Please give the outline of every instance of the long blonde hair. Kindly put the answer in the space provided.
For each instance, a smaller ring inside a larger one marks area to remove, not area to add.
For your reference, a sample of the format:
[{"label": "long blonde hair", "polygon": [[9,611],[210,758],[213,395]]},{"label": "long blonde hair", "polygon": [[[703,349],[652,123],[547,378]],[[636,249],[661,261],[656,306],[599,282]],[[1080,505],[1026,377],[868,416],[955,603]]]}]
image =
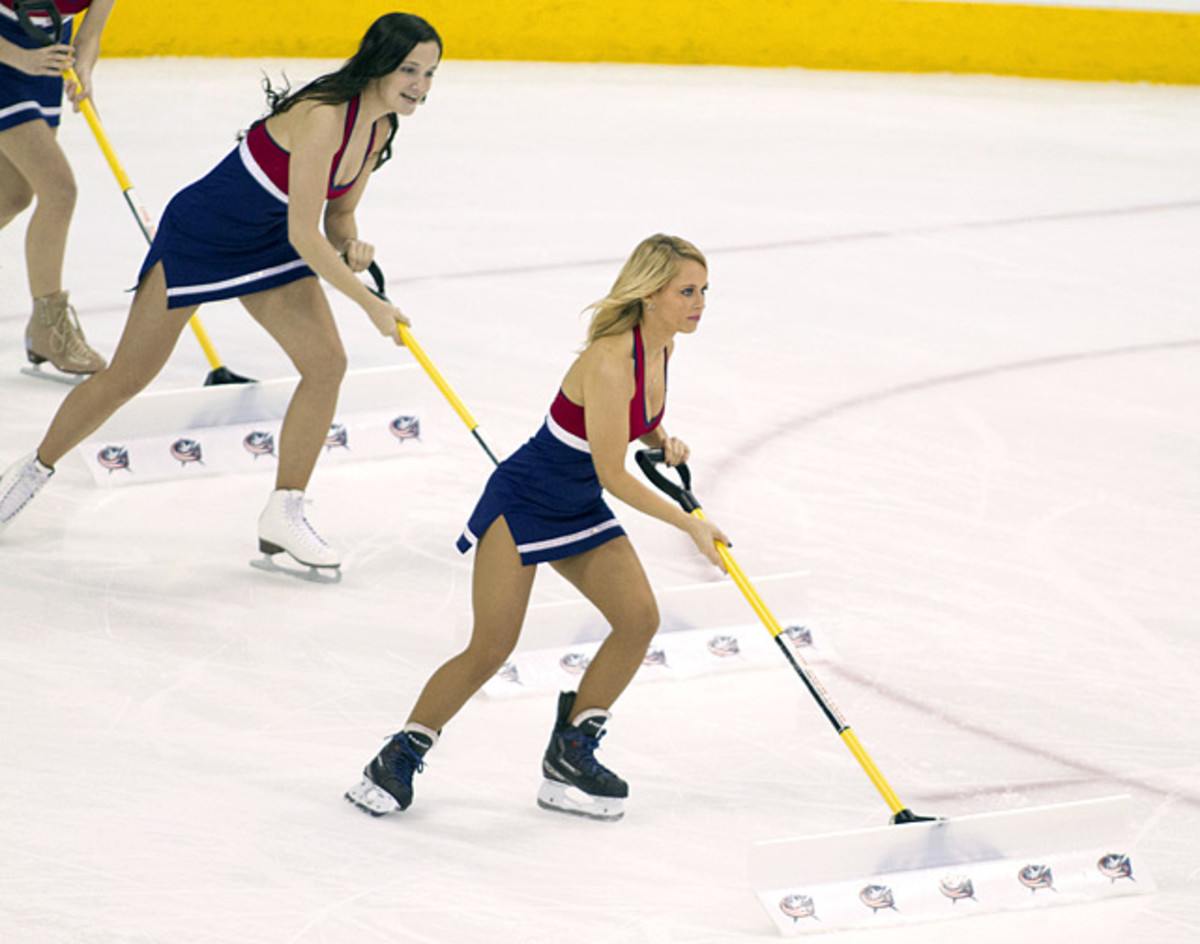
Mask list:
[{"label": "long blonde hair", "polygon": [[620,334],[643,321],[643,299],[661,290],[675,278],[684,260],[691,260],[707,268],[707,262],[700,250],[683,238],[659,233],[644,239],[635,249],[624,265],[612,287],[604,298],[588,306],[583,310],[592,312],[587,341],[588,345],[600,338]]}]

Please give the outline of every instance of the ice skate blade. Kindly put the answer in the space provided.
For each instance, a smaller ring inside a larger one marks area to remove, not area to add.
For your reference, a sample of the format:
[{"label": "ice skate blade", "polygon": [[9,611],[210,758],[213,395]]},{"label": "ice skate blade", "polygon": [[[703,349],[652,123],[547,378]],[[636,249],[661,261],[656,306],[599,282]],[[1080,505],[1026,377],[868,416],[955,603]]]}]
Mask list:
[{"label": "ice skate blade", "polygon": [[39,366],[25,366],[20,368],[20,372],[29,376],[73,386],[77,385],[94,375],[90,373],[77,374],[65,373],[43,369]]},{"label": "ice skate blade", "polygon": [[346,800],[364,812],[376,817],[382,816],[399,810],[400,806],[392,796],[365,777],[359,783],[348,789],[344,795]]},{"label": "ice skate blade", "polygon": [[616,821],[624,816],[623,798],[595,796],[567,784],[547,779],[543,781],[537,797],[537,805],[544,809],[604,821]]},{"label": "ice skate blade", "polygon": [[265,554],[262,558],[250,559],[250,566],[267,572],[284,574],[291,577],[309,582],[327,584],[335,584],[340,582],[342,578],[342,573],[339,565],[327,566],[319,566],[300,563],[288,555],[286,559],[294,561],[301,567],[308,568],[304,570],[279,565],[273,555]]}]

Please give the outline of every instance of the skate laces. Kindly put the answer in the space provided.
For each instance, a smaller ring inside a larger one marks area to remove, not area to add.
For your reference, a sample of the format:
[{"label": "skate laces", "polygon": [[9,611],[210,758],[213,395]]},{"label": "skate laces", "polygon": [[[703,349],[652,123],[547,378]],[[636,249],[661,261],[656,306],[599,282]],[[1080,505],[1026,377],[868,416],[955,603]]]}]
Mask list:
[{"label": "skate laces", "polygon": [[21,471],[21,477],[27,484],[31,484],[36,488],[40,488],[54,473],[54,469],[43,466],[38,459],[34,456]]},{"label": "skate laces", "polygon": [[48,319],[54,345],[59,350],[75,356],[86,356],[94,353],[86,341],[74,307],[68,303],[61,308],[52,310]]},{"label": "skate laces", "polygon": [[78,356],[86,356],[94,353],[87,343],[74,306],[68,305],[63,319],[66,324],[67,346],[69,353]]},{"label": "skate laces", "polygon": [[54,473],[53,469],[46,470],[33,456],[22,466],[15,470],[10,481],[5,483],[0,493],[0,523],[6,523],[26,506],[47,482]]},{"label": "skate laces", "polygon": [[580,729],[574,729],[561,735],[566,742],[568,759],[578,768],[586,774],[612,778],[617,778],[615,774],[598,761],[594,755],[599,746],[600,741],[607,732],[602,730],[593,736],[586,733]]},{"label": "skate laces", "polygon": [[401,732],[391,737],[391,743],[396,749],[389,765],[396,774],[410,783],[412,776],[423,771],[425,765],[421,754],[417,752],[406,732]]},{"label": "skate laces", "polygon": [[328,543],[324,540],[307,519],[305,512],[305,506],[311,504],[311,500],[304,497],[295,497],[289,496],[287,503],[287,517],[294,528],[303,536],[307,536],[323,547],[329,547]]}]

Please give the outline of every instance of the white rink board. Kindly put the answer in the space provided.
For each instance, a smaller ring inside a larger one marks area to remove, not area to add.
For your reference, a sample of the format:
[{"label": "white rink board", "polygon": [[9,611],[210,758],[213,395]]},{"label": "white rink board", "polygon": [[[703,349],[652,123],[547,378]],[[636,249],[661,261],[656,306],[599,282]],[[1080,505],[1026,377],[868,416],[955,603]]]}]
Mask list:
[{"label": "white rink board", "polygon": [[[299,378],[292,377],[260,382],[213,386],[146,394],[133,400],[73,452],[87,467],[96,486],[111,487],[208,475],[274,471],[278,460],[279,435],[284,415]],[[322,462],[417,455],[430,449],[424,374],[416,364],[349,372],[344,379],[336,413],[328,435]]]}]

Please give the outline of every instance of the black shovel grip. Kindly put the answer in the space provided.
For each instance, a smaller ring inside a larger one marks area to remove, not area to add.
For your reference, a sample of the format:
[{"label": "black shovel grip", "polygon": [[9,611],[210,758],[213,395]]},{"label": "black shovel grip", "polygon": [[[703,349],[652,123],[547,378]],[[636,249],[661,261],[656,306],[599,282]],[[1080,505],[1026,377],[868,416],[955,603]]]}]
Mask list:
[{"label": "black shovel grip", "polygon": [[[20,26],[29,37],[42,46],[48,46],[60,43],[63,30],[62,16],[53,0],[17,0],[14,6],[14,11],[17,15]],[[53,29],[49,32],[33,22],[33,16],[41,16],[49,19]]]},{"label": "black shovel grip", "polygon": [[635,459],[648,479],[658,488],[679,504],[684,511],[690,513],[701,508],[700,504],[690,490],[691,484],[690,470],[685,462],[674,467],[682,481],[681,485],[671,480],[658,469],[658,465],[665,462],[665,451],[659,447],[654,449],[640,449],[635,454]]},{"label": "black shovel grip", "polygon": [[[388,281],[376,260],[372,259],[371,264],[367,266],[367,275],[371,277],[371,281],[375,283],[373,288],[367,284],[367,290],[374,296],[385,301],[391,301],[388,296]],[[342,256],[343,263],[349,264],[349,260],[343,251]]]},{"label": "black shovel grip", "polygon": [[[390,301],[386,293],[386,279],[383,270],[375,260],[372,260],[367,269],[367,271],[374,283],[374,288],[370,285],[366,286],[369,291],[377,297],[385,301]],[[341,253],[342,260],[348,263],[348,258],[346,253]]]},{"label": "black shovel grip", "polygon": [[373,260],[368,267],[368,272],[375,284],[375,288],[370,290],[378,297],[383,300],[388,301],[386,290],[386,280],[383,271],[377,262]]}]

